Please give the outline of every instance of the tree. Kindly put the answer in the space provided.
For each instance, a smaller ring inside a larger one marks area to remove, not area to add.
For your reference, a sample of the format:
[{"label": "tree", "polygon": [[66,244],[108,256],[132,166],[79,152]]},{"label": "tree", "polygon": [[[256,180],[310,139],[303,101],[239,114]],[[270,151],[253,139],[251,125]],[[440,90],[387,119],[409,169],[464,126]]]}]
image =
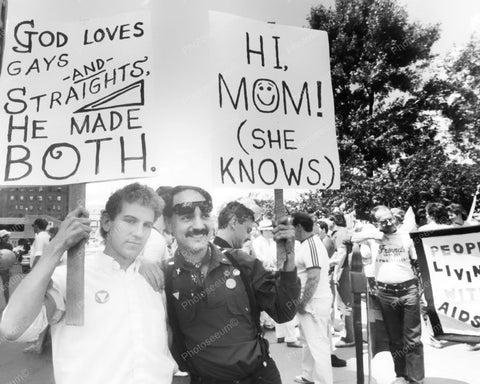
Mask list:
[{"label": "tree", "polygon": [[479,135],[480,129],[480,39],[474,34],[465,47],[453,50],[446,57],[434,70],[434,74],[430,78],[425,87],[430,96],[426,101],[425,108],[440,111],[442,115],[448,119],[448,138],[458,150],[458,154],[477,163],[480,159],[480,139]]},{"label": "tree", "polygon": [[[438,125],[436,117],[431,108],[425,108],[429,99],[428,87],[422,75],[432,59],[431,46],[439,38],[438,25],[425,27],[409,21],[406,11],[393,0],[337,0],[334,9],[321,6],[312,8],[309,19],[311,28],[326,30],[329,36],[332,78],[334,92],[336,124],[341,165],[341,191],[314,191],[304,196],[305,200],[317,201],[317,205],[345,203],[347,207],[355,207],[358,215],[362,216],[378,203],[389,203],[418,205],[426,194],[439,198],[443,194],[445,199],[461,196],[459,192],[450,188],[453,178],[449,177],[453,164],[445,153],[445,145],[438,140]],[[432,170],[426,167],[439,167],[434,170],[446,184],[438,194],[433,192]],[[419,159],[429,159],[427,163],[419,163]],[[471,170],[466,166],[465,173]]]}]

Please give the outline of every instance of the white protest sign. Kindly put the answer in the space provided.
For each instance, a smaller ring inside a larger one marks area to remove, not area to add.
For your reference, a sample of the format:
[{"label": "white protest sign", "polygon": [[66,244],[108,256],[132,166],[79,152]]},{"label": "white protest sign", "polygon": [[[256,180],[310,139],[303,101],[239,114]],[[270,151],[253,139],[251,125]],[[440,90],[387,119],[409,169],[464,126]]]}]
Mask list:
[{"label": "white protest sign", "polygon": [[306,188],[327,189],[340,187],[338,154],[335,130],[333,97],[330,72],[327,32],[270,24],[216,12],[210,12],[211,43],[210,47],[212,78],[216,85],[212,98],[214,135],[213,166],[215,184],[223,186],[269,188]]},{"label": "white protest sign", "polygon": [[424,281],[425,294],[427,301],[435,310],[444,333],[450,333],[476,336],[480,336],[480,226],[427,232],[412,233],[421,265],[426,262],[430,281]]},{"label": "white protest sign", "polygon": [[155,174],[156,167],[151,154],[155,152],[155,142],[148,134],[152,114],[152,58],[149,54],[152,50],[150,15],[144,11],[124,13],[103,17],[64,21],[16,7],[14,1],[8,12],[4,58],[0,84],[0,180],[3,185],[68,184],[95,181],[150,176]]}]

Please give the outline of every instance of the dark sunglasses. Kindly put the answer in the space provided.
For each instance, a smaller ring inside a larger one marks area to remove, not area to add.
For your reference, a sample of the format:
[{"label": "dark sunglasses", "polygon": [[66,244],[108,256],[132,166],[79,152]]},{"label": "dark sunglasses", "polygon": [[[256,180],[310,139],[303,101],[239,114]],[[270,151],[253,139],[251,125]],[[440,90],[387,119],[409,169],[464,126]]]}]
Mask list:
[{"label": "dark sunglasses", "polygon": [[211,202],[207,201],[196,201],[194,202],[186,202],[177,204],[172,207],[172,212],[180,216],[185,215],[193,215],[197,206],[202,214],[206,215],[210,214],[213,208]]}]

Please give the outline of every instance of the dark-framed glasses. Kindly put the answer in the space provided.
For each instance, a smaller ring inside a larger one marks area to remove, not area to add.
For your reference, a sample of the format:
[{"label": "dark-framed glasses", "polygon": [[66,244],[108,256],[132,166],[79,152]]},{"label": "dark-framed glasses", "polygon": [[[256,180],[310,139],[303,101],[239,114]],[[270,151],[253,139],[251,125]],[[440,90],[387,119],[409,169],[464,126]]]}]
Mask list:
[{"label": "dark-framed glasses", "polygon": [[193,215],[197,206],[203,215],[209,215],[213,208],[212,203],[208,201],[196,201],[194,202],[187,202],[179,203],[173,206],[172,212],[180,216],[187,215]]},{"label": "dark-framed glasses", "polygon": [[393,217],[389,218],[387,218],[379,221],[380,224],[383,225],[391,224],[395,222],[395,218]]}]

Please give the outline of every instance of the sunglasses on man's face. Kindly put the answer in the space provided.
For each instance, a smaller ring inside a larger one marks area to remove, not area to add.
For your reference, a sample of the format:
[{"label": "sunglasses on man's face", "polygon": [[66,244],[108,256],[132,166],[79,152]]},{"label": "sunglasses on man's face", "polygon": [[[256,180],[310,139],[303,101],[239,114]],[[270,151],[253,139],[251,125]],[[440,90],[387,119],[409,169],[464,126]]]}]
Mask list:
[{"label": "sunglasses on man's face", "polygon": [[173,213],[174,213],[180,216],[187,215],[193,215],[197,206],[203,215],[209,215],[213,209],[211,202],[205,201],[196,201],[194,202],[185,202],[174,205],[172,209]]}]

